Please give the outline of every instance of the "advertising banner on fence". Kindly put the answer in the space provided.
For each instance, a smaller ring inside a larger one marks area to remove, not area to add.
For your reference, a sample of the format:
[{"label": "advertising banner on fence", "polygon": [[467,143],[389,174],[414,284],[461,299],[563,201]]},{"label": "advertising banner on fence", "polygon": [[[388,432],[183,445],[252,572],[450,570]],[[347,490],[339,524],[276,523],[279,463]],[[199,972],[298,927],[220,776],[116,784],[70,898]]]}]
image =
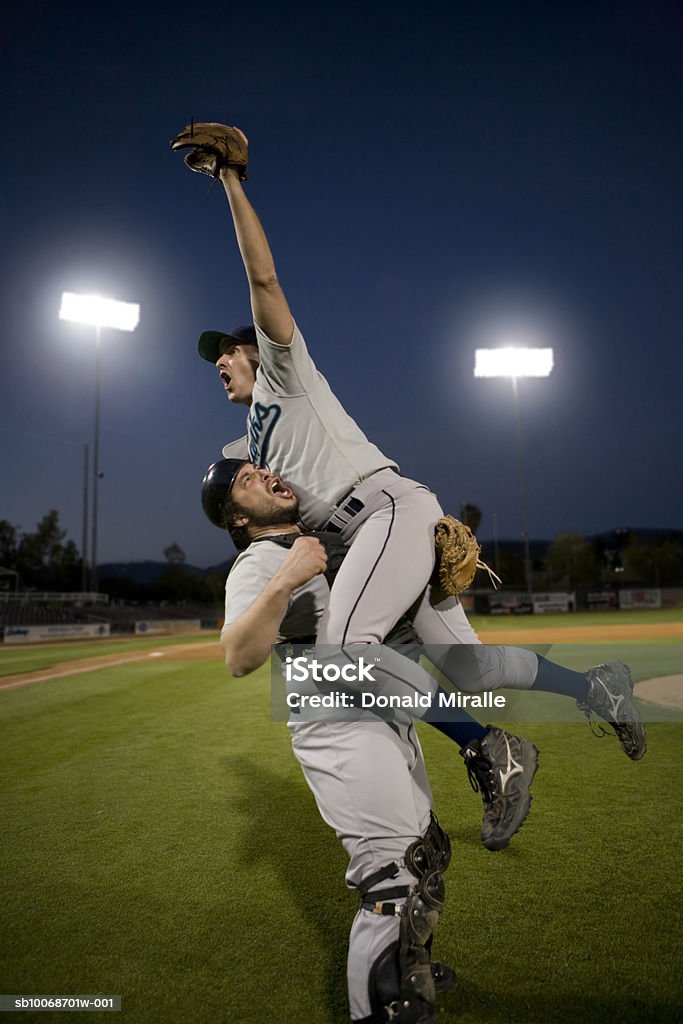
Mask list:
[{"label": "advertising banner on fence", "polygon": [[551,613],[556,612],[567,612],[575,610],[575,595],[572,593],[564,593],[551,592],[547,593],[533,593],[533,610],[535,614]]},{"label": "advertising banner on fence", "polygon": [[202,622],[198,619],[184,620],[173,619],[175,620],[153,620],[139,621],[135,623],[135,634],[140,635],[164,634],[173,633],[182,633],[200,630]]},{"label": "advertising banner on fence", "polygon": [[110,637],[110,623],[69,623],[38,626],[7,626],[4,635],[4,643],[9,644],[45,642],[68,639],[93,638]]},{"label": "advertising banner on fence", "polygon": [[489,595],[489,613],[493,615],[518,614],[530,614],[533,610],[532,604],[526,593],[503,592],[499,592]]},{"label": "advertising banner on fence", "polygon": [[587,606],[589,610],[608,610],[616,608],[618,603],[617,593],[613,591],[595,591],[587,593],[585,598]]},{"label": "advertising banner on fence", "polygon": [[661,608],[661,589],[641,589],[639,590],[621,590],[619,593],[619,607],[623,609],[646,608]]}]

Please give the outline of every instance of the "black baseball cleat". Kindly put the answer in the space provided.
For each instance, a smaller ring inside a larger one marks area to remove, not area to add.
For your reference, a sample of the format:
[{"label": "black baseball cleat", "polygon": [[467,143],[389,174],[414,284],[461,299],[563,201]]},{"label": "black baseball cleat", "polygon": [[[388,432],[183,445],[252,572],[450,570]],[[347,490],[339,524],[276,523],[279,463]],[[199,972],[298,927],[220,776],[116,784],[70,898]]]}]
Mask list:
[{"label": "black baseball cleat", "polygon": [[590,724],[593,713],[597,714],[612,726],[626,755],[633,760],[640,760],[647,751],[646,733],[641,714],[633,700],[633,683],[629,667],[617,660],[591,667],[585,674],[588,686],[585,701],[577,700],[577,706],[586,716]]},{"label": "black baseball cleat", "polygon": [[473,740],[461,749],[472,788],[481,793],[484,806],[484,812],[481,831],[481,841],[488,850],[499,851],[508,846],[512,837],[521,827],[529,812],[531,801],[530,786],[538,766],[538,750],[533,743],[497,727],[488,726],[486,735],[480,740]]},{"label": "black baseball cleat", "polygon": [[437,997],[452,991],[458,986],[458,979],[456,973],[449,965],[441,961],[431,961],[430,968]]}]

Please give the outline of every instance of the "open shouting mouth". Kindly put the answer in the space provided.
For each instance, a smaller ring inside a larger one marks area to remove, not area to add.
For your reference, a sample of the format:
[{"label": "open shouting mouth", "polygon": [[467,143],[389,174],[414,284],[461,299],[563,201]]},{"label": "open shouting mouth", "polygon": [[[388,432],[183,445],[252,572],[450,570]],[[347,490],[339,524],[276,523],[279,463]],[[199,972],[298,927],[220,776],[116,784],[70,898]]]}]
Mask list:
[{"label": "open shouting mouth", "polygon": [[277,476],[269,482],[269,489],[272,495],[281,496],[285,498],[289,498],[293,497],[293,491],[288,487]]}]

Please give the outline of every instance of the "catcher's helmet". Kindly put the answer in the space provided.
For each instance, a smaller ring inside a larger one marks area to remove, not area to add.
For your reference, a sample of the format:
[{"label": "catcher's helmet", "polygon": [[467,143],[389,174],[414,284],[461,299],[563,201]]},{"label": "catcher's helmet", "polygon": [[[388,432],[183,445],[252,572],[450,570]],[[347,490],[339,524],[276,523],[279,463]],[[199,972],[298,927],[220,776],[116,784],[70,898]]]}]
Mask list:
[{"label": "catcher's helmet", "polygon": [[238,473],[242,466],[249,462],[245,459],[221,459],[210,466],[202,482],[201,500],[204,511],[209,520],[220,529],[230,531],[230,526],[226,512],[226,502]]},{"label": "catcher's helmet", "polygon": [[246,344],[257,346],[257,337],[255,327],[251,325],[236,326],[230,332],[205,331],[201,334],[198,343],[198,349],[200,356],[211,363],[215,364],[219,357],[220,344],[222,340],[228,338],[239,344]]}]

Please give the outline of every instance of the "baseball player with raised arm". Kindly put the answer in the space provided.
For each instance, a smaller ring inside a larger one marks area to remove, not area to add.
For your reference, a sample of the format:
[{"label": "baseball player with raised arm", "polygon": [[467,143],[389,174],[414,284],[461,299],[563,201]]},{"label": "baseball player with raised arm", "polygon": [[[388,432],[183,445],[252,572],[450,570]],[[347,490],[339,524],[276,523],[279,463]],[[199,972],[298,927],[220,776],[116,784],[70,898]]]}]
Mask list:
[{"label": "baseball player with raised arm", "polygon": [[[444,647],[437,666],[444,670],[450,644],[468,644],[492,690],[503,679],[507,686],[529,687],[571,694],[590,716],[595,711],[611,723],[627,755],[636,761],[646,752],[643,723],[632,699],[633,684],[627,668],[617,661],[582,674],[557,667],[530,652],[480,645],[456,598],[444,600],[429,584],[434,566],[434,524],[443,514],[435,496],[423,485],[399,476],[397,464],[371,443],[339,403],[312,360],[280,286],[265,232],[240,183],[246,178],[247,142],[240,130],[217,124],[192,124],[172,140],[173,149],[190,148],[187,166],[220,178],[228,200],[250,290],[254,326],[202,333],[199,344],[200,354],[216,366],[230,402],[248,406],[247,437],[249,459],[268,474],[273,493],[284,486],[269,474],[276,471],[299,496],[301,519],[307,527],[337,532],[351,548],[339,571],[318,630],[318,644],[342,653],[347,645],[380,644],[406,608],[414,605],[413,624],[426,644]],[[419,665],[384,646],[380,671],[425,693],[431,679]],[[416,1016],[419,996],[416,989],[414,1000],[407,995],[394,1019],[397,1024],[430,1018]],[[329,764],[323,748],[318,753],[321,766]],[[411,980],[401,975],[402,990],[407,992]],[[228,445],[225,456],[237,454]]]},{"label": "baseball player with raised arm", "polygon": [[[594,712],[610,722],[629,758],[639,760],[647,748],[642,718],[632,699],[633,684],[627,667],[615,662],[583,674],[572,672],[524,650],[481,645],[457,598],[447,598],[429,583],[434,566],[434,524],[443,514],[436,498],[424,485],[399,476],[397,464],[369,441],[341,405],[311,359],[278,280],[273,258],[263,227],[243,189],[248,155],[246,138],[237,127],[198,122],[183,130],[171,143],[173,149],[191,148],[185,162],[193,169],[220,178],[227,197],[249,285],[254,324],[223,331],[204,331],[199,340],[199,355],[215,365],[230,403],[248,406],[246,447],[254,465],[279,475],[297,494],[304,526],[337,532],[352,547],[337,578],[317,637],[320,645],[379,643],[406,608],[414,604],[414,625],[425,643],[433,646],[438,667],[444,668],[452,645],[467,644],[491,690],[499,686],[533,688],[574,696],[589,716]],[[387,668],[420,690],[425,676],[406,659],[387,657]],[[224,456],[247,455],[243,442],[224,447]]]}]

